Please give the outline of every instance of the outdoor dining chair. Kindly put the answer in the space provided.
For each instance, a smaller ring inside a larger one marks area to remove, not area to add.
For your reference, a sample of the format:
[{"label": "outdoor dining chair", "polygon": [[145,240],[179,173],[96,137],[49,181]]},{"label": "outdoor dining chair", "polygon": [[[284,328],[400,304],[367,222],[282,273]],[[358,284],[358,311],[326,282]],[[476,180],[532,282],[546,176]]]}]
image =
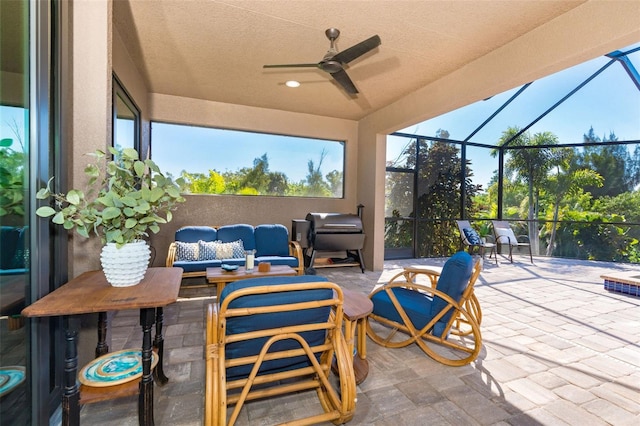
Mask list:
[{"label": "outdoor dining chair", "polygon": [[[489,250],[489,258],[496,254],[496,244],[491,242],[484,241],[471,225],[468,220],[456,220],[461,239],[461,242],[463,246],[468,248],[469,253],[473,253],[474,249],[477,249],[479,253],[484,259],[485,251]],[[497,256],[495,256],[496,266],[498,263]]]},{"label": "outdoor dining chair", "polygon": [[[473,286],[480,273],[482,265],[481,259],[474,263],[472,256],[462,251],[453,255],[445,264],[434,286],[415,283],[415,273],[403,271],[396,275],[387,283],[373,291],[369,296],[374,305],[373,312],[369,316],[367,322],[367,335],[375,342],[387,348],[399,348],[415,343],[428,355],[437,361],[449,366],[463,366],[475,360],[480,352],[482,344],[481,332],[476,318],[481,316],[478,302],[470,302],[474,298]],[[414,278],[407,281],[407,276]]]},{"label": "outdoor dining chair", "polygon": [[533,261],[530,240],[528,236],[524,235],[515,235],[508,221],[493,220],[492,222],[493,230],[497,246],[497,251],[501,253],[501,247],[506,244],[509,248],[509,259],[512,264],[513,262],[513,248],[517,249],[524,248],[528,250],[530,256],[531,264]]},{"label": "outdoor dining chair", "polygon": [[[308,405],[290,413],[304,413],[306,417],[294,420],[293,424],[314,424],[323,422],[344,423],[352,419],[355,411],[356,387],[353,366],[353,354],[349,352],[342,332],[343,310],[343,293],[338,285],[318,276],[298,276],[294,277],[271,277],[242,280],[226,286],[222,293],[220,303],[208,305],[206,342],[205,425],[234,425],[245,403],[253,400],[312,390],[316,392],[320,403],[316,411]],[[330,377],[333,363],[337,379]]]}]

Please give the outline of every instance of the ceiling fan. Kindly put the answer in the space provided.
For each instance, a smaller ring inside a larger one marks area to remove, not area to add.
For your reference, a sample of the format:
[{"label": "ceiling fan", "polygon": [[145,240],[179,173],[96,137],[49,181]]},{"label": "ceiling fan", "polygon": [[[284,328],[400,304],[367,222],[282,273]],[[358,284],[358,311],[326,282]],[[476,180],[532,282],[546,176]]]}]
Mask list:
[{"label": "ceiling fan", "polygon": [[335,81],[349,94],[355,94],[359,93],[354,84],[344,69],[343,66],[379,46],[381,43],[380,37],[375,35],[339,53],[335,47],[335,40],[340,36],[340,31],[335,28],[330,28],[325,31],[326,36],[330,41],[330,48],[319,63],[264,65],[263,68],[282,68],[311,67],[318,68],[331,74]]}]

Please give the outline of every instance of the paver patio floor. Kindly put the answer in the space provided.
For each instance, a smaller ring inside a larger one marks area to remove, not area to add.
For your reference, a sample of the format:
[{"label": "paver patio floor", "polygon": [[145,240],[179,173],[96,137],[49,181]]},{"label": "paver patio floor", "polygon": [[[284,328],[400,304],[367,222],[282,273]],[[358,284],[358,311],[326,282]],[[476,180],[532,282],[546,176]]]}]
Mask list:
[{"label": "paver patio floor", "polygon": [[[447,367],[429,358],[415,345],[401,349],[387,349],[367,340],[367,356],[370,366],[369,377],[358,387],[357,412],[349,425],[560,425],[640,425],[640,298],[605,291],[600,274],[639,269],[640,265],[539,258],[532,265],[525,256],[515,256],[513,265],[499,255],[499,266],[487,258],[475,290],[483,311],[482,326],[483,348],[476,362],[463,367]],[[214,300],[215,288],[182,289],[180,302],[165,308],[165,372],[170,378],[169,385],[155,388],[155,420],[158,425],[202,425],[204,402],[204,315],[206,305]],[[249,403],[243,410],[238,425],[272,424],[288,420],[287,414],[319,410],[314,392]],[[318,268],[318,273],[343,286],[367,294],[407,265],[442,265],[445,259],[414,259],[386,262],[383,271],[361,273],[359,268]],[[137,424],[137,398],[133,397],[82,407],[81,423],[124,426]],[[137,311],[118,313],[112,324],[112,350],[134,347],[141,342]]]}]

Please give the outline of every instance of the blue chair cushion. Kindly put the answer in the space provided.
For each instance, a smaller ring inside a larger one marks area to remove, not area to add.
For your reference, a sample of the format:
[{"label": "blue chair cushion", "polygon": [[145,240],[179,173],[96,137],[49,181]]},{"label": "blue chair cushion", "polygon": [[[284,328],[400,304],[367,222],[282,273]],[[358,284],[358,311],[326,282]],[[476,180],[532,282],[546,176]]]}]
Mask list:
[{"label": "blue chair cushion", "polygon": [[206,226],[187,226],[179,229],[175,232],[175,241],[180,241],[185,242],[196,243],[200,240],[207,241],[212,241],[216,240],[217,236],[217,232],[215,228],[210,227]]},{"label": "blue chair cushion", "polygon": [[256,249],[255,243],[254,228],[253,226],[246,224],[236,224],[230,225],[221,226],[217,231],[217,239],[224,243],[228,243],[242,240],[243,246],[245,250],[251,250]]},{"label": "blue chair cushion", "polygon": [[288,230],[284,225],[278,224],[262,224],[255,227],[256,256],[260,257],[265,256],[289,256],[289,237]]},{"label": "blue chair cushion", "polygon": [[[391,290],[411,321],[414,327],[419,330],[429,323],[448,303],[443,299],[437,296],[433,298],[424,293],[404,288],[397,287]],[[445,263],[436,288],[451,296],[454,300],[459,301],[472,273],[473,265],[471,256],[465,252],[458,252]],[[373,313],[393,321],[403,324],[404,322],[385,291],[379,291],[372,296],[372,301],[374,305]],[[432,334],[442,338],[447,322],[454,311],[450,310],[433,327]]]},{"label": "blue chair cushion", "polygon": [[481,240],[479,234],[472,228],[463,228],[463,232],[469,244],[474,245],[479,245],[481,244]]},{"label": "blue chair cushion", "polygon": [[173,264],[174,267],[179,267],[183,269],[185,273],[190,272],[201,272],[206,270],[206,268],[213,267],[220,267],[223,262],[220,260],[205,260],[203,261],[175,261]]},{"label": "blue chair cushion", "polygon": [[260,256],[256,258],[256,262],[268,262],[272,265],[286,265],[296,269],[299,265],[298,258],[291,256]]},{"label": "blue chair cushion", "polygon": [[[305,324],[325,322],[330,314],[330,306],[304,310],[227,318],[226,334],[230,335],[264,329],[283,327],[299,324]],[[328,299],[334,297],[331,289],[315,289],[296,292],[274,293],[241,297],[231,302],[229,308],[241,308],[285,304]],[[239,289],[257,286],[327,281],[325,277],[313,276],[296,276],[294,277],[268,277],[249,279],[237,281],[226,286],[221,295],[221,303],[234,291]],[[258,354],[268,338],[259,338],[251,340],[227,344],[225,349],[226,359],[231,359]],[[279,371],[306,366],[309,362],[306,356],[272,360],[263,363],[259,371],[262,373]],[[324,343],[326,335],[324,330],[299,333],[312,346]],[[227,380],[246,376],[250,373],[252,365],[227,368]],[[291,340],[282,340],[272,346],[270,352],[299,348],[300,344]]]},{"label": "blue chair cushion", "polygon": [[[438,279],[436,289],[448,295],[457,302],[459,302],[463,293],[467,286],[473,270],[473,258],[466,252],[460,251],[447,260]],[[431,318],[438,313],[449,303],[443,299],[436,296],[431,306]],[[453,312],[451,309],[440,321],[447,322]]]}]

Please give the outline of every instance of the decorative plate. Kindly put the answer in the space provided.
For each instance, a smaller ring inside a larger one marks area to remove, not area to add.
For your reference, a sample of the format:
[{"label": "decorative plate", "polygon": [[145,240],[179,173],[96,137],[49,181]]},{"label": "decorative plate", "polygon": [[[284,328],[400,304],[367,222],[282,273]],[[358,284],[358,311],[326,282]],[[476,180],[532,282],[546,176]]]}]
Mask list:
[{"label": "decorative plate", "polygon": [[0,397],[5,395],[12,391],[20,384],[25,381],[25,367],[19,366],[8,366],[6,367],[0,367]]},{"label": "decorative plate", "polygon": [[228,271],[234,271],[238,269],[238,265],[222,264],[221,267],[223,270]]},{"label": "decorative plate", "polygon": [[[116,385],[128,382],[136,379],[142,376],[142,361],[140,349],[127,349],[107,354],[95,359],[82,368],[78,375],[78,380],[85,385],[95,387],[103,387]],[[152,369],[158,364],[158,357],[156,353],[152,351],[152,362],[151,367]]]}]

